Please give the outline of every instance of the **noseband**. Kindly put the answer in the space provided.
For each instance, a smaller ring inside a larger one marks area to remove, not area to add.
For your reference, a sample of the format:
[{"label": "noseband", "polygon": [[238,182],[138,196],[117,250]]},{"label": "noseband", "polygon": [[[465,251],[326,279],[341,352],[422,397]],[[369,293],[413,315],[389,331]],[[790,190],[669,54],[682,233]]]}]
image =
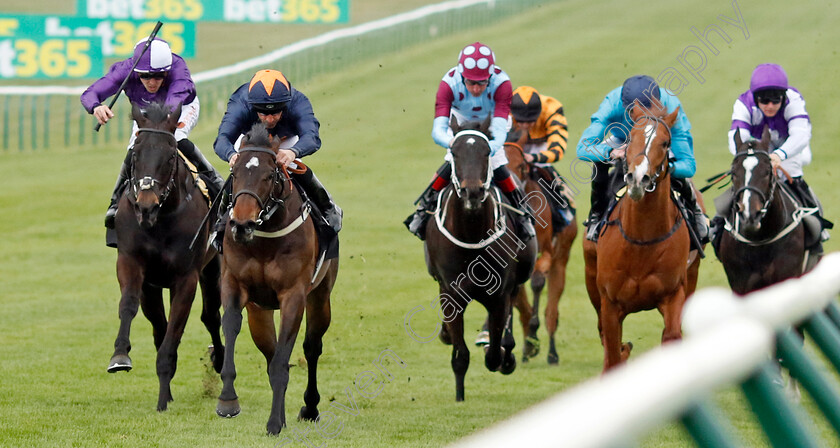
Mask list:
[{"label": "noseband", "polygon": [[[634,128],[642,119],[655,121],[663,126],[668,132],[668,140],[663,144],[666,154],[653,176],[649,186],[645,188],[645,191],[649,193],[655,190],[661,177],[667,170],[669,158],[670,139],[671,133],[669,126],[668,126],[661,117],[641,116],[634,124]],[[642,155],[649,163],[650,161],[647,154],[647,150],[650,146],[656,134],[656,127],[649,135],[646,132],[645,141],[645,154]],[[625,182],[627,184],[627,178],[630,174],[627,154],[625,154],[624,160]]]},{"label": "noseband", "polygon": [[[757,219],[760,221],[766,214],[768,209],[774,198],[777,182],[775,174],[771,170],[770,191],[766,195],[764,191],[751,185],[747,184],[735,191],[733,195],[733,204],[737,203],[737,199],[747,191],[756,193],[759,197],[763,204],[758,213]],[[764,158],[770,164],[770,154],[762,151],[755,151],[755,142],[750,142],[747,150],[737,153],[735,157],[735,160],[743,156],[745,160],[748,157]]]},{"label": "noseband", "polygon": [[[166,183],[166,187],[159,197],[159,203],[163,204],[175,185],[175,176],[177,165],[177,142],[173,133],[168,131],[151,128],[139,128],[137,134],[144,132],[162,134],[170,136],[175,142],[174,149],[170,158],[171,164],[169,179]],[[145,190],[149,190],[155,187],[155,185],[163,185],[164,183],[157,179],[151,176],[145,176],[137,181],[135,171],[137,152],[132,150],[131,178],[131,182],[134,195],[134,200],[136,201],[139,193]]]},{"label": "noseband", "polygon": [[[256,192],[247,189],[243,189],[237,192],[232,199],[231,204],[235,204],[238,197],[244,195],[253,197],[257,202],[260,208],[260,211],[255,222],[260,225],[269,220],[277,210],[285,205],[285,200],[291,194],[292,188],[292,183],[291,178],[285,166],[278,166],[276,162],[276,153],[267,148],[257,147],[243,147],[239,149],[239,153],[252,152],[260,152],[272,155],[271,161],[275,164],[271,179],[273,185],[269,192],[269,197],[264,201]],[[275,192],[279,188],[279,196],[275,196]],[[283,187],[287,184],[288,188]],[[286,191],[285,195],[282,193]]]},{"label": "noseband", "polygon": [[[458,197],[461,198],[463,190],[460,179],[458,177],[455,162],[455,158],[450,147],[447,151],[451,158],[452,180],[453,186]],[[484,133],[474,130],[463,130],[454,135],[452,147],[458,139],[465,136],[475,136],[481,139],[489,146],[490,144],[489,139]],[[482,202],[487,199],[490,189],[490,184],[492,181],[492,172],[490,160],[492,156],[488,155],[487,166],[487,172],[482,187],[484,194],[482,198]]]}]

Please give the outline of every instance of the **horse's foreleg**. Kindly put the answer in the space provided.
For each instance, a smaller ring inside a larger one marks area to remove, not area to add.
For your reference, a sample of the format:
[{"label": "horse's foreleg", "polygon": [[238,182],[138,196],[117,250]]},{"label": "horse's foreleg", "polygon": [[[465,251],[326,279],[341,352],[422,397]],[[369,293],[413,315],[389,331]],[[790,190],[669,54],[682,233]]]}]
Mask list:
[{"label": "horse's foreleg", "polygon": [[212,347],[210,356],[213,366],[217,373],[221,373],[224,357],[224,346],[222,343],[220,334],[221,320],[220,307],[221,309],[220,272],[220,256],[214,256],[211,260],[202,270],[199,280],[202,296],[202,307],[201,320],[211,337]]},{"label": "horse's foreleg", "polygon": [[559,302],[565,289],[567,264],[568,264],[571,244],[576,234],[574,227],[565,229],[558,237],[558,243],[554,245],[555,252],[552,258],[552,264],[549,271],[547,301],[545,312],[545,317],[546,329],[549,335],[549,351],[547,360],[550,365],[557,365],[559,362],[559,357],[556,350],[555,339],[559,318]]},{"label": "horse's foreleg", "polygon": [[303,316],[306,298],[305,294],[302,290],[287,297],[281,301],[282,317],[278,340],[273,357],[268,367],[269,381],[271,385],[273,395],[270,415],[266,426],[267,432],[271,435],[279,434],[282,428],[286,426],[285,413],[285,396],[289,379],[289,361]]},{"label": "horse's foreleg", "polygon": [[277,341],[274,318],[274,310],[267,309],[263,309],[251,302],[246,304],[249,327],[252,339],[258,349],[266,359],[266,370],[267,372],[275,353]]},{"label": "horse's foreleg", "polygon": [[[622,346],[622,323],[624,316],[620,314],[619,308],[613,304],[606,298],[602,298],[600,317],[602,336],[602,343],[604,350],[604,360],[603,371],[604,373],[623,362],[629,354],[629,347],[626,349]],[[626,350],[626,355],[621,352]]]},{"label": "horse's foreleg", "polygon": [[452,348],[451,365],[455,376],[456,390],[456,402],[464,401],[465,397],[465,376],[469,366],[470,358],[470,354],[467,346],[464,340],[463,312],[458,312],[451,322],[446,323],[452,343]]},{"label": "horse's foreleg", "polygon": [[319,414],[317,406],[320,401],[320,395],[317,386],[317,367],[319,358],[322,352],[323,342],[323,336],[326,332],[331,322],[330,294],[331,282],[323,284],[311,292],[306,304],[306,330],[303,347],[308,369],[308,380],[306,389],[304,393],[304,404],[299,413],[299,419],[314,421],[318,418]]},{"label": "horse's foreleg", "polygon": [[664,323],[664,327],[662,335],[662,344],[671,341],[681,339],[681,316],[684,303],[686,298],[684,289],[680,288],[670,299],[662,302],[658,308],[663,317]]},{"label": "horse's foreleg", "polygon": [[514,305],[519,312],[519,318],[523,331],[523,336],[525,340],[523,352],[523,362],[527,362],[529,358],[536,356],[539,351],[539,342],[537,338],[529,336],[530,332],[529,328],[536,311],[532,309],[531,305],[528,301],[527,293],[523,284],[516,288],[517,290],[514,297]]},{"label": "horse's foreleg", "polygon": [[601,319],[601,296],[597,286],[597,249],[595,243],[584,238],[583,241],[584,263],[585,285],[591,303],[596,312],[597,318],[597,325],[599,336],[603,345],[603,333]]},{"label": "horse's foreleg", "polygon": [[167,319],[163,302],[163,297],[161,288],[143,284],[143,299],[140,304],[143,313],[153,326],[153,338],[156,352],[159,350],[165,336],[167,327]]},{"label": "horse's foreleg", "polygon": [[499,369],[502,374],[507,375],[512,374],[516,367],[516,361],[514,353],[515,341],[512,330],[513,324],[512,308],[508,304],[505,322],[505,326],[502,333],[502,339],[501,344],[503,348],[502,357],[502,363],[500,369]]},{"label": "horse's foreleg", "polygon": [[488,328],[490,336],[490,340],[489,344],[485,346],[485,365],[488,370],[494,372],[499,370],[502,364],[503,350],[501,345],[502,341],[502,335],[509,313],[508,298],[496,298],[489,301],[489,306],[486,305],[488,313]]},{"label": "horse's foreleg", "polygon": [[240,413],[240,407],[234,385],[236,374],[234,359],[234,350],[236,339],[241,329],[242,319],[242,291],[240,291],[237,283],[230,279],[225,281],[223,276],[222,293],[222,304],[224,312],[222,319],[222,328],[225,339],[224,363],[221,372],[223,386],[217,403],[216,414],[222,417],[234,417]]},{"label": "horse's foreleg", "polygon": [[130,331],[131,323],[136,315],[142,300],[143,270],[132,258],[124,255],[119,255],[117,262],[117,272],[121,293],[119,312],[120,325],[114,345],[114,351],[106,371],[112,373],[123,370],[127,371],[132,369],[131,360],[128,355],[131,349],[130,338]]},{"label": "horse's foreleg", "polygon": [[186,325],[197,288],[198,274],[194,273],[176,282],[176,286],[171,289],[172,296],[170,314],[165,337],[158,351],[156,364],[160,387],[157,411],[166,411],[168,402],[173,401],[171,393],[170,384],[177,368],[177,351]]}]

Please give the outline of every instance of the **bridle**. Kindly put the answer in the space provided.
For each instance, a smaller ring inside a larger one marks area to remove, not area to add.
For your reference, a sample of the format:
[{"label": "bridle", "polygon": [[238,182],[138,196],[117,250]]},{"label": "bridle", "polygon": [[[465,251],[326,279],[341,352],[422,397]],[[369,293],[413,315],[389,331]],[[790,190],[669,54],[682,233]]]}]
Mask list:
[{"label": "bridle", "polygon": [[[458,197],[462,197],[463,188],[457,174],[455,159],[451,147],[447,151],[450,157],[452,174],[451,178],[454,189]],[[489,147],[490,143],[489,139],[484,133],[474,130],[463,130],[454,135],[452,147],[458,139],[467,136],[476,136],[483,140]],[[483,202],[488,197],[490,190],[490,185],[492,181],[492,172],[490,160],[491,155],[488,155],[487,166],[487,172],[482,186],[484,194],[480,202]]]},{"label": "bridle", "polygon": [[[644,190],[649,193],[655,190],[661,177],[668,171],[669,156],[668,152],[671,144],[671,134],[670,127],[664,122],[663,118],[650,116],[643,116],[634,122],[634,127],[642,120],[652,120],[663,126],[668,132],[668,139],[662,144],[665,151],[665,155],[662,161],[657,168],[649,184]],[[641,154],[649,163],[650,161],[647,155],[647,151],[652,143],[652,139],[656,136],[656,127],[649,133],[645,132],[645,154]],[[625,154],[624,161],[625,183],[627,183],[631,174],[629,170],[629,166],[627,154]]]},{"label": "bridle", "polygon": [[[177,142],[174,133],[168,131],[151,128],[139,128],[137,132],[138,136],[142,132],[156,133],[171,136],[173,141],[173,151],[168,161],[171,167],[168,180],[165,184],[166,186],[163,192],[159,195],[158,200],[160,204],[163,204],[174,187],[177,167]],[[135,170],[137,154],[136,150],[132,150],[131,174],[130,178],[135,202],[139,193],[146,190],[151,190],[157,185],[165,185],[161,181],[151,176],[145,176],[137,182]]]},{"label": "bridle", "polygon": [[[766,214],[774,198],[777,182],[776,176],[771,173],[770,186],[770,190],[767,194],[763,191],[751,185],[747,184],[737,190],[733,194],[733,205],[737,203],[737,199],[744,193],[748,191],[756,193],[759,197],[763,204],[757,215],[757,220],[762,220]],[[755,141],[750,141],[748,148],[744,151],[739,152],[734,156],[736,161],[743,156],[744,158],[748,157],[765,158],[767,163],[771,163],[769,154],[763,151],[755,151]]]},{"label": "bridle", "polygon": [[[256,192],[247,189],[243,189],[237,192],[233,197],[231,201],[232,206],[236,203],[237,198],[242,195],[252,196],[257,202],[260,210],[255,221],[257,225],[261,225],[269,220],[279,208],[284,207],[286,201],[292,192],[292,180],[285,166],[279,166],[276,162],[276,153],[270,149],[259,147],[250,146],[240,148],[238,153],[253,152],[259,152],[271,155],[271,159],[274,164],[274,168],[271,177],[272,187],[269,192],[268,198],[264,199],[259,196]],[[242,163],[243,157],[241,154],[238,163]],[[234,177],[233,172],[230,177]]]}]

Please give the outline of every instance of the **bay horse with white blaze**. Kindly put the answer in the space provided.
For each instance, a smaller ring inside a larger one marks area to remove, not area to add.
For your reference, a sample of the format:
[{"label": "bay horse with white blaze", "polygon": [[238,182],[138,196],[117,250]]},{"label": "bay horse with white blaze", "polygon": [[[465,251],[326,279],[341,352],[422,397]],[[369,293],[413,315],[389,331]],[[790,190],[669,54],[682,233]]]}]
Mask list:
[{"label": "bay horse with white blaze", "polygon": [[[676,121],[679,108],[669,114],[662,104],[654,100],[651,109],[646,109],[636,102],[630,114],[634,123],[625,155],[625,179],[627,192],[613,209],[597,243],[584,238],[584,249],[586,284],[590,299],[598,315],[598,327],[604,349],[604,372],[626,361],[632,348],[632,343],[622,343],[622,322],[628,314],[657,308],[664,318],[662,343],[681,338],[681,312],[686,299],[695,290],[700,259],[694,250],[689,254],[690,242],[686,223],[672,195],[669,168],[670,129]],[[703,204],[699,194],[698,203]]]},{"label": "bay horse with white blaze", "polygon": [[455,135],[450,149],[452,168],[452,184],[440,192],[437,210],[432,223],[427,226],[425,244],[427,266],[430,274],[439,284],[441,308],[446,322],[442,335],[446,333],[453,344],[451,362],[456,382],[456,401],[464,401],[464,378],[469,365],[470,354],[464,339],[463,311],[472,300],[476,300],[487,309],[490,341],[485,347],[485,365],[489,370],[509,374],[516,368],[513,334],[506,326],[509,321],[511,304],[518,287],[527,280],[533,268],[536,251],[534,238],[525,243],[518,240],[513,231],[513,222],[505,213],[500,192],[492,185],[492,171],[490,167],[489,118],[482,123],[466,123],[462,128],[453,116],[450,125]]},{"label": "bay horse with white blaze", "polygon": [[[234,345],[241,328],[243,307],[247,307],[249,328],[254,342],[266,359],[269,379],[273,394],[270,415],[266,426],[268,434],[277,435],[286,424],[285,409],[285,395],[289,379],[289,361],[305,310],[306,330],[303,347],[308,369],[308,381],[299,418],[314,421],[320,415],[317,406],[320,401],[316,376],[318,359],[322,351],[322,339],[329,326],[331,317],[330,296],[338,273],[338,258],[328,259],[319,264],[319,244],[316,229],[310,216],[310,205],[292,181],[286,166],[277,166],[276,157],[281,140],[269,135],[263,124],[257,123],[243,138],[238,159],[232,167],[232,209],[226,227],[223,246],[222,285],[223,329],[227,348],[221,374],[223,385],[216,411],[219,416],[232,417],[239,414],[240,408],[234,385],[236,374],[234,359]],[[283,312],[278,335],[275,331],[274,312],[277,308]]]},{"label": "bay horse with white blaze", "polygon": [[[781,182],[772,167],[770,159],[771,143],[769,131],[766,127],[760,141],[750,140],[742,143],[738,131],[734,137],[737,150],[730,169],[732,187],[721,202],[729,204],[719,213],[725,216],[725,231],[721,231],[719,243],[715,245],[716,253],[724,268],[731,288],[736,294],[743,295],[790,278],[797,277],[814,266],[819,257],[810,258],[806,245],[806,226],[808,214],[813,215],[818,210],[801,208],[794,196]],[[813,217],[815,230],[810,232],[811,238],[819,238],[819,223]]]},{"label": "bay horse with white blaze", "polygon": [[[128,354],[131,348],[129,337],[131,323],[140,307],[152,325],[157,357],[156,367],[160,385],[157,409],[163,412],[172,399],[170,384],[177,367],[177,349],[185,328],[198,284],[202,289],[203,305],[201,319],[211,336],[213,344],[211,356],[215,370],[220,371],[224,352],[219,333],[220,323],[220,257],[208,244],[209,226],[203,220],[209,205],[197,183],[195,174],[178,152],[174,134],[180,114],[180,105],[173,112],[167,105],[153,104],[144,110],[132,105],[132,116],[139,128],[133,149],[129,187],[121,198],[115,220],[118,253],[117,272],[121,293],[119,309],[120,325],[108,372],[131,370],[132,364]],[[162,295],[163,287],[170,290],[170,315],[167,321]],[[190,245],[198,228],[195,246]]]},{"label": "bay horse with white blaze", "polygon": [[[536,356],[539,351],[539,342],[537,334],[540,324],[539,313],[541,292],[548,284],[547,301],[545,311],[545,322],[549,337],[549,350],[547,358],[549,364],[556,365],[559,361],[555,343],[555,336],[558,324],[558,305],[566,285],[566,271],[572,245],[577,234],[577,222],[574,214],[571,215],[571,221],[561,227],[557,226],[552,218],[551,201],[546,195],[558,195],[548,170],[527,163],[520,143],[508,142],[505,146],[509,170],[523,182],[529,208],[534,215],[539,253],[530,281],[533,298],[533,306],[529,305],[525,288],[520,288],[514,303],[515,307],[519,310],[523,331],[526,336],[523,360]],[[564,196],[559,200],[569,201]],[[539,184],[544,182],[545,189]],[[523,133],[523,139],[528,135]],[[544,191],[550,188],[550,193]]]}]

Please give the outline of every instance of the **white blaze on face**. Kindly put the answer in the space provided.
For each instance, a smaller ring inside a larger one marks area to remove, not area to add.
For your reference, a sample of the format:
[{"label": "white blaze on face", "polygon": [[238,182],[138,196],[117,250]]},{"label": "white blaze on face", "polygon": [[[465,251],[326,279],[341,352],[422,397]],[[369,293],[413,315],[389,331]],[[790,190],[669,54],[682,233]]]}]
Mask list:
[{"label": "white blaze on face", "polygon": [[644,175],[647,174],[649,167],[649,151],[652,143],[656,136],[656,126],[649,124],[645,126],[644,133],[646,137],[645,157],[644,158],[639,165],[637,165],[633,173],[635,181],[639,183]]},{"label": "white blaze on face", "polygon": [[[758,164],[757,157],[746,157],[742,163],[745,173],[744,185],[746,186],[750,185],[752,175],[753,175],[752,171]],[[742,200],[743,209],[744,211],[749,210],[749,202],[751,194],[751,190],[745,190]]]},{"label": "white blaze on face", "polygon": [[251,169],[249,168],[258,167],[259,165],[259,161],[257,157],[252,157],[248,162],[245,167]]},{"label": "white blaze on face", "polygon": [[475,144],[475,139],[471,137],[465,142],[470,145]]}]

